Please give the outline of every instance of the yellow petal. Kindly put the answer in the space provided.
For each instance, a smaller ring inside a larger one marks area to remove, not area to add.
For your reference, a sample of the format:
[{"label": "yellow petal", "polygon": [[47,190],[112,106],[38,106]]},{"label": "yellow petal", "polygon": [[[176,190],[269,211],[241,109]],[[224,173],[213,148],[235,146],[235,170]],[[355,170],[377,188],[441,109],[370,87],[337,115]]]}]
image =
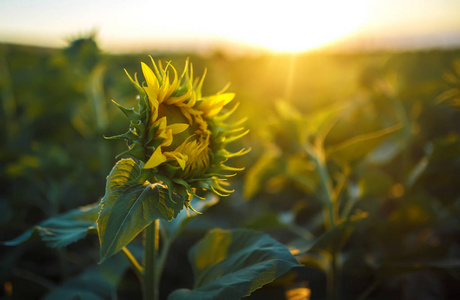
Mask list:
[{"label": "yellow petal", "polygon": [[199,109],[204,112],[204,117],[210,117],[215,115],[219,113],[223,107],[233,100],[236,94],[232,93],[225,93],[223,94],[217,95],[209,97],[203,100],[204,101],[200,104]]},{"label": "yellow petal", "polygon": [[162,153],[161,148],[162,147],[157,147],[153,154],[152,155],[149,159],[144,166],[144,169],[149,169],[154,168],[161,164],[162,163],[167,161],[167,160],[166,156]]},{"label": "yellow petal", "polygon": [[182,114],[187,120],[190,123],[188,124],[193,124],[194,121],[190,113],[190,109],[185,108],[183,107],[179,107]]},{"label": "yellow petal", "polygon": [[192,94],[187,104],[188,107],[192,107],[195,106],[196,102],[196,93],[192,93]]},{"label": "yellow petal", "polygon": [[158,95],[159,103],[161,103],[164,101],[169,88],[169,74],[167,73],[164,78],[163,82],[159,91],[159,97]]},{"label": "yellow petal", "polygon": [[150,101],[151,105],[150,104],[151,116],[151,120],[157,120],[159,111],[158,109],[159,105],[157,100],[153,101]]},{"label": "yellow petal", "polygon": [[182,132],[186,130],[189,126],[188,124],[182,123],[175,123],[177,124],[172,124],[167,126],[166,128],[168,131],[168,129],[172,130],[172,134],[177,134]]},{"label": "yellow petal", "polygon": [[166,116],[163,116],[154,123],[153,126],[158,126],[159,130],[158,128],[159,131],[164,131],[166,129],[167,125],[167,121]]},{"label": "yellow petal", "polygon": [[150,101],[155,108],[156,109],[158,109],[159,104],[158,99],[157,100],[158,95],[154,90],[153,88],[149,87],[144,87],[144,89],[147,94]]},{"label": "yellow petal", "polygon": [[152,89],[152,93],[153,93],[157,96],[154,96],[155,100],[157,98],[159,91],[159,83],[156,77],[153,72],[146,64],[142,62],[141,65],[144,76],[147,83],[148,87]]},{"label": "yellow petal", "polygon": [[176,89],[178,81],[178,77],[176,69],[171,65],[170,65],[174,72],[174,78],[172,84],[171,84],[169,89],[165,97],[168,98],[171,96],[171,95]]},{"label": "yellow petal", "polygon": [[179,164],[179,165],[182,169],[183,170],[185,168],[186,162],[188,158],[187,155],[184,155],[178,152],[174,151],[175,152],[165,152],[165,156],[169,159],[167,160],[176,160]]},{"label": "yellow petal", "polygon": [[164,137],[163,135],[161,136],[165,139],[161,142],[161,146],[167,147],[171,145],[173,141],[173,137],[172,130],[167,130],[166,129]]},{"label": "yellow petal", "polygon": [[188,99],[191,95],[193,90],[190,88],[186,93],[180,96],[173,97],[169,97],[166,102],[169,106],[170,105],[178,103],[183,102]]}]

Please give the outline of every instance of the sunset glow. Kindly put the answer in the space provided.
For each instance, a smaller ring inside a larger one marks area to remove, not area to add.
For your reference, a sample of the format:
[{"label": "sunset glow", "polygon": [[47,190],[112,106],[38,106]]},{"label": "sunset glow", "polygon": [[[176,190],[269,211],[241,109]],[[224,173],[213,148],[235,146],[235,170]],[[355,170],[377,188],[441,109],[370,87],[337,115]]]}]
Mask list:
[{"label": "sunset glow", "polygon": [[270,10],[266,12],[265,16],[277,16],[275,17],[267,17],[261,16],[253,26],[249,24],[242,24],[234,29],[233,35],[236,39],[274,51],[289,52],[296,52],[316,48],[344,37],[354,32],[364,24],[368,10],[365,1],[348,1],[344,2],[326,1],[302,2],[289,2],[283,6],[275,7],[268,7]]},{"label": "sunset glow", "polygon": [[460,2],[453,0],[420,0],[415,10],[412,1],[382,0],[365,1],[361,0],[340,1],[336,0],[313,1],[309,0],[292,0],[274,1],[244,0],[222,1],[200,0],[191,1],[179,0],[174,2],[137,0],[115,4],[108,0],[95,1],[83,0],[79,1],[57,0],[30,1],[25,0],[6,0],[0,2],[0,42],[19,43],[34,45],[61,47],[67,44],[66,40],[95,31],[99,43],[104,50],[113,52],[151,51],[156,49],[169,50],[197,50],[221,48],[231,51],[243,47],[269,50],[276,52],[297,52],[320,47],[348,37],[359,35],[360,41],[384,44],[382,37],[388,37],[390,41],[407,41],[406,37],[460,32],[460,20],[457,16],[460,8]]}]

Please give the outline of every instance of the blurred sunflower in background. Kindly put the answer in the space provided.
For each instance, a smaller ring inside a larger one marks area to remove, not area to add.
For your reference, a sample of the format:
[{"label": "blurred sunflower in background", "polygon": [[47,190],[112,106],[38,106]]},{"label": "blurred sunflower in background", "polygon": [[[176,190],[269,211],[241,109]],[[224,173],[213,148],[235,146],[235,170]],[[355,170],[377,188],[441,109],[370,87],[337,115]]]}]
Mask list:
[{"label": "blurred sunflower in background", "polygon": [[227,195],[233,191],[226,188],[228,184],[225,179],[243,168],[235,168],[225,164],[230,157],[240,156],[246,153],[251,149],[245,149],[232,153],[225,149],[227,145],[248,133],[241,125],[245,119],[232,123],[225,122],[238,106],[238,102],[230,109],[226,109],[226,105],[230,103],[235,97],[235,93],[226,93],[227,86],[221,91],[213,95],[204,97],[201,92],[206,70],[201,78],[193,79],[193,67],[187,60],[184,69],[180,76],[169,61],[164,68],[161,61],[157,65],[152,58],[153,68],[142,62],[141,67],[145,80],[141,85],[135,73],[134,78],[126,72],[131,81],[139,92],[138,102],[139,108],[136,112],[134,108],[128,109],[114,102],[125,114],[130,120],[130,128],[126,133],[110,138],[121,138],[126,140],[129,149],[117,157],[132,157],[149,175],[148,181],[153,179],[166,185],[170,191],[186,197],[185,203],[188,208],[190,199],[196,195],[197,189],[211,190],[221,196]]},{"label": "blurred sunflower in background", "polygon": [[457,107],[460,107],[460,59],[458,59],[453,62],[453,71],[444,74],[444,78],[446,87],[446,89],[443,93],[438,96],[438,102],[446,102],[451,104]]}]

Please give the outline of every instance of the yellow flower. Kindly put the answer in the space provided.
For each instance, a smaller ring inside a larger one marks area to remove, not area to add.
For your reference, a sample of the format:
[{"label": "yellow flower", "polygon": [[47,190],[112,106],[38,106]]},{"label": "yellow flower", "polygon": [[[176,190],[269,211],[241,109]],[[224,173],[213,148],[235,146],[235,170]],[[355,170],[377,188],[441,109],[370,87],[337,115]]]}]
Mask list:
[{"label": "yellow flower", "polygon": [[224,109],[235,97],[235,93],[226,93],[225,89],[214,95],[203,97],[201,91],[205,75],[199,80],[193,80],[193,69],[187,60],[183,73],[179,77],[175,68],[168,62],[163,69],[161,62],[157,66],[152,58],[153,69],[144,63],[140,64],[146,82],[140,84],[136,76],[132,77],[127,73],[130,79],[139,92],[139,113],[116,104],[131,120],[130,130],[126,133],[115,137],[127,139],[129,149],[119,156],[130,156],[143,163],[143,169],[152,171],[157,180],[162,181],[174,190],[179,185],[185,187],[190,195],[195,193],[196,188],[210,189],[220,195],[233,192],[222,187],[226,182],[226,177],[233,175],[224,173],[229,171],[234,172],[242,169],[230,167],[224,164],[230,157],[243,155],[249,151],[244,149],[236,153],[230,153],[224,148],[227,144],[239,138],[247,133],[244,128],[238,127],[241,122],[230,124],[223,122],[236,110],[238,103],[230,110]]}]

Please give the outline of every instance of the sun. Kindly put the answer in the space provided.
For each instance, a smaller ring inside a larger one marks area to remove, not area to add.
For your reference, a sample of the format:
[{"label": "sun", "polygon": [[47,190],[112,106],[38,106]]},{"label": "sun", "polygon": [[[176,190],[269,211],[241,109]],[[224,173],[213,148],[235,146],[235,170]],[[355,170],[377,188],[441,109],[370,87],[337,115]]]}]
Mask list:
[{"label": "sun", "polygon": [[264,5],[260,7],[261,14],[247,19],[246,22],[240,22],[239,28],[233,27],[234,38],[247,43],[277,52],[298,52],[316,48],[345,37],[355,32],[364,25],[368,14],[368,7],[365,1],[360,0],[340,1],[291,1],[287,0],[278,2],[278,6],[270,5]]},{"label": "sun", "polygon": [[[219,1],[211,0],[197,0],[191,1],[177,0],[177,6],[181,8],[171,10],[170,2],[164,1],[149,1],[146,5],[138,18],[142,23],[137,23],[135,29],[128,27],[120,32],[118,15],[110,24],[118,29],[112,32],[113,36],[117,36],[121,33],[125,34],[126,45],[139,44],[156,47],[162,44],[168,47],[178,47],[182,49],[189,47],[202,50],[211,49],[215,46],[230,52],[248,49],[263,49],[275,52],[299,52],[320,47],[353,34],[361,29],[366,30],[374,23],[373,16],[376,5],[374,1],[362,0],[226,0]],[[159,13],[151,17],[151,11],[168,13]]]}]

